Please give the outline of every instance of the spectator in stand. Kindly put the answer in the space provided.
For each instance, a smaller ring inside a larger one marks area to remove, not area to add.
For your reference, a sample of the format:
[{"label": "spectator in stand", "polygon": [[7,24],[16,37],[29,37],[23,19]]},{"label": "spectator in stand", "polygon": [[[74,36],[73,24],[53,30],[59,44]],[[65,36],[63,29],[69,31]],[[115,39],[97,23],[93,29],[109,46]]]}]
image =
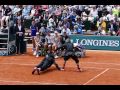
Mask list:
[{"label": "spectator in stand", "polygon": [[91,11],[90,12],[90,16],[94,17],[95,18],[99,17],[98,16],[98,9],[97,11],[96,7],[93,7]]},{"label": "spectator in stand", "polygon": [[32,8],[30,12],[30,16],[33,18],[35,18],[35,15],[34,17],[36,10],[34,5],[32,5]]},{"label": "spectator in stand", "polygon": [[108,21],[114,20],[115,18],[115,16],[111,14],[113,13],[111,12],[106,15],[108,16],[106,16]]},{"label": "spectator in stand", "polygon": [[30,10],[28,10],[27,5],[24,5],[24,7],[22,11],[22,17],[25,19],[31,19],[30,12]]},{"label": "spectator in stand", "polygon": [[79,27],[77,26],[79,25],[75,25],[74,28],[74,32],[72,33],[77,34],[83,34],[82,27],[81,28]]},{"label": "spectator in stand", "polygon": [[60,36],[58,32],[56,31],[53,33],[55,34],[54,37],[53,50],[53,51],[57,49],[58,46],[59,48],[60,44]]},{"label": "spectator in stand", "polygon": [[101,24],[102,30],[106,31],[106,23],[104,19],[102,19]]},{"label": "spectator in stand", "polygon": [[41,39],[39,33],[39,32],[36,33],[35,42],[36,48],[35,53],[36,51],[36,57],[39,57],[39,50],[42,45],[41,43]]},{"label": "spectator in stand", "polygon": [[57,30],[60,34],[63,28],[62,23],[62,22],[63,21],[59,21],[57,28]]},{"label": "spectator in stand", "polygon": [[39,32],[41,27],[41,23],[39,19],[35,19],[35,25],[38,29],[38,33]]},{"label": "spectator in stand", "polygon": [[56,24],[53,18],[50,18],[48,23],[47,26],[50,30],[51,31],[53,31],[56,25]]},{"label": "spectator in stand", "polygon": [[45,43],[45,38],[48,32],[49,32],[49,28],[48,30],[45,26],[43,26],[41,27],[39,32],[40,32],[41,43],[42,43],[44,51],[46,48],[46,46],[44,49]]},{"label": "spectator in stand", "polygon": [[10,15],[12,14],[12,10],[10,9],[9,5],[6,5],[6,7],[3,6],[3,15],[1,21],[1,29],[3,29],[4,23],[4,19],[6,23],[6,29],[8,29],[9,21]]},{"label": "spectator in stand", "polygon": [[67,18],[67,11],[65,10],[63,10],[61,20],[64,20],[64,18]]},{"label": "spectator in stand", "polygon": [[65,31],[67,35],[71,35],[71,32],[69,28],[66,28],[68,27],[64,25],[63,28],[62,32],[61,30],[61,35],[65,35],[64,34]]},{"label": "spectator in stand", "polygon": [[63,26],[67,26],[65,27],[70,28],[70,24],[68,20],[68,18],[64,18],[63,25]]},{"label": "spectator in stand", "polygon": [[119,16],[119,10],[116,5],[115,5],[113,9],[112,8],[112,13],[115,17],[115,15]]},{"label": "spectator in stand", "polygon": [[49,33],[51,32],[47,32],[47,35],[45,37],[45,43],[44,47],[47,49],[51,50],[52,48],[52,51],[54,47],[53,46],[54,40],[54,36]]}]

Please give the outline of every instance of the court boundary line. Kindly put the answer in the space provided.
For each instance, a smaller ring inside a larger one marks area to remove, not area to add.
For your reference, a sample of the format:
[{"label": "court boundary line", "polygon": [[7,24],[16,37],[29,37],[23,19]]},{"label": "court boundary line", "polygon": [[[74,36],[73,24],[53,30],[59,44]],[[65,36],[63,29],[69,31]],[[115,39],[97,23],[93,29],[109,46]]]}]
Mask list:
[{"label": "court boundary line", "polygon": [[120,65],[120,64],[114,63],[107,63],[95,62],[80,62],[82,63],[86,63],[97,64],[102,64],[111,65],[109,64],[114,65]]},{"label": "court boundary line", "polygon": [[[9,82],[7,83],[12,82],[10,83],[14,82],[12,83],[25,84],[33,84],[46,85],[73,85],[71,84],[64,84],[58,83],[60,84],[56,83],[47,83],[35,82],[27,82],[14,80],[2,80],[4,79],[0,80],[0,82]],[[17,84],[12,84],[15,85]],[[6,85],[6,84],[5,83],[5,85]]]},{"label": "court boundary line", "polygon": [[[79,62],[81,63],[85,63],[98,64],[102,64],[111,65],[109,64],[114,65],[120,65],[120,63],[113,63],[105,62],[107,63],[97,62]],[[22,59],[18,59],[16,60],[20,60]],[[31,62],[34,63],[36,62]]]},{"label": "court boundary line", "polygon": [[89,83],[99,77],[103,74],[109,70],[109,68],[106,68],[106,69],[92,78],[83,84],[83,85],[87,85]]},{"label": "court boundary line", "polygon": [[[13,63],[0,63],[2,65],[16,65],[23,66],[21,65],[26,66],[35,66],[37,64],[25,64]],[[101,69],[105,69],[107,68],[98,67],[94,67],[86,66],[82,68],[90,68]],[[116,68],[108,68],[111,69],[116,70],[120,70],[120,69]],[[68,66],[71,67],[73,66]]]}]

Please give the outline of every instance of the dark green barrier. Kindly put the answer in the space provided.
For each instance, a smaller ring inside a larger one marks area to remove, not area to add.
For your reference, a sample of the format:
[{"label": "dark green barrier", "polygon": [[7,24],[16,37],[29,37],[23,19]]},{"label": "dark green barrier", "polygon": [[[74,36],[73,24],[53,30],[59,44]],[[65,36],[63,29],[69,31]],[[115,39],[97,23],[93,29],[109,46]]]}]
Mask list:
[{"label": "dark green barrier", "polygon": [[77,41],[80,40],[80,43],[86,47],[86,49],[97,50],[120,50],[120,37],[118,36],[86,36],[76,35],[72,35],[70,36],[73,42],[75,43],[79,42]]}]

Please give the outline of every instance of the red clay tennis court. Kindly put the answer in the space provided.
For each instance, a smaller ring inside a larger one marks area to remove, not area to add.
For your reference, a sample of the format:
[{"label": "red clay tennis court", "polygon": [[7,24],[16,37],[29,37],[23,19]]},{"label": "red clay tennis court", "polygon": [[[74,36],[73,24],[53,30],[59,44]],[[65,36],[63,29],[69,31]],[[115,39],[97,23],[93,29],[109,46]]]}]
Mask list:
[{"label": "red clay tennis court", "polygon": [[[66,65],[66,70],[64,71],[59,71],[53,66],[46,71],[42,73],[40,74],[42,75],[32,75],[31,73],[33,69],[34,66],[39,63],[42,58],[43,60],[43,57],[41,57],[37,58],[32,55],[32,53],[31,49],[28,49],[28,52],[23,56],[24,55],[14,56],[1,56],[0,59],[0,84],[3,85],[119,85],[120,83],[120,59],[119,61],[120,56],[120,52],[118,51],[102,51],[88,50],[87,52],[87,56],[84,58],[80,59],[80,63],[81,67],[85,70],[82,72],[78,72],[75,70],[77,70],[75,62],[71,60],[68,61]],[[61,66],[63,65],[63,58],[60,58],[55,61]]]}]

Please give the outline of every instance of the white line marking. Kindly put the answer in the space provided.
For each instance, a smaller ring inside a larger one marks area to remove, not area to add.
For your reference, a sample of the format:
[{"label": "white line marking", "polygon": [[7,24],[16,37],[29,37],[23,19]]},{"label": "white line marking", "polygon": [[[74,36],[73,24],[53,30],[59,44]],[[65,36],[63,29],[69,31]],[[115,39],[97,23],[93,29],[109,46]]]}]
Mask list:
[{"label": "white line marking", "polygon": [[80,62],[82,63],[86,63],[97,64],[102,64],[111,65],[109,64],[114,65],[120,65],[120,64],[114,63],[103,63],[99,62],[101,63],[93,62]]},{"label": "white line marking", "polygon": [[13,81],[13,83],[26,84],[33,84],[46,85],[70,85],[68,84],[62,84],[58,83],[60,84],[54,83],[46,83],[34,82],[30,82],[18,81],[5,80],[0,80],[0,82],[6,82],[10,83],[8,82],[12,83]]},{"label": "white line marking", "polygon": [[[0,63],[2,65],[14,65],[27,66],[34,66],[38,64],[26,64],[14,63]],[[101,69],[105,69],[107,68],[95,67],[83,67],[86,68],[92,68]],[[120,70],[120,69],[116,68],[109,68],[111,69]],[[71,66],[70,66],[68,67],[73,67]]]},{"label": "white line marking", "polygon": [[108,71],[110,69],[108,68],[106,69],[91,79],[82,85],[85,85],[89,83],[100,76],[101,75]]},{"label": "white line marking", "polygon": [[[35,66],[37,64],[26,64],[14,63],[0,63],[2,65],[14,65],[27,66]],[[88,66],[84,67],[84,68],[88,68],[101,69],[105,69],[107,68],[97,67],[86,67]],[[116,68],[110,68],[108,69],[120,70],[120,69]],[[71,67],[73,66],[68,66]]]}]

